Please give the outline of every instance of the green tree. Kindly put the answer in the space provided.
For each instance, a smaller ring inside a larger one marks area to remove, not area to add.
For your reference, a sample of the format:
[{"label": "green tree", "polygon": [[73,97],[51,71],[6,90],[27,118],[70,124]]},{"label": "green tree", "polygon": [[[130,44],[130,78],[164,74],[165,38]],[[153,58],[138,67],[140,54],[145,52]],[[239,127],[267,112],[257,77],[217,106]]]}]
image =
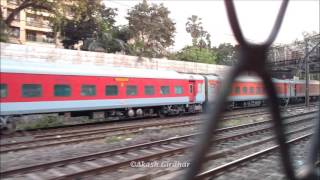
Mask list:
[{"label": "green tree", "polygon": [[114,27],[110,33],[108,32],[104,33],[100,32],[96,34],[93,38],[87,38],[84,42],[83,49],[91,51],[100,51],[112,53],[117,52],[122,52],[126,54],[130,54],[131,50],[127,43],[126,43],[130,37],[129,31],[128,31],[127,27]]},{"label": "green tree", "polygon": [[146,0],[143,1],[143,2],[136,5],[128,11],[128,16],[126,17],[129,22],[128,28],[132,36],[134,42],[131,46],[134,55],[144,56],[149,57],[160,57],[166,54],[166,48],[173,45],[174,41],[175,23],[169,17],[170,11],[165,7],[161,3],[160,5],[154,4],[149,5]]},{"label": "green tree", "polygon": [[192,38],[192,42],[193,46],[196,46],[198,42],[198,40],[200,36],[202,28],[202,25],[201,18],[197,17],[199,16],[193,15],[192,16],[188,18],[187,23],[185,24],[186,28],[186,31],[190,34]]},{"label": "green tree", "polygon": [[186,29],[186,31],[191,34],[192,40],[192,45],[194,46],[198,46],[200,49],[205,48],[211,48],[211,39],[210,41],[211,35],[203,28],[201,20],[203,20],[202,19],[195,15],[192,15],[192,16],[188,18],[186,25],[185,23]]},{"label": "green tree", "polygon": [[214,52],[215,50],[217,54],[217,62],[218,64],[227,65],[233,65],[236,61],[236,51],[237,47],[232,45],[229,43],[223,43],[219,45],[218,48],[214,48]]},{"label": "green tree", "polygon": [[[82,41],[86,44],[89,44],[89,42],[95,42],[99,41],[99,44],[105,44],[103,41],[110,41],[109,35],[106,35],[106,33],[110,34],[115,27],[114,26],[115,21],[114,19],[116,15],[116,9],[106,8],[101,2],[101,0],[92,1],[90,0],[80,0],[76,5],[71,7],[71,11],[75,13],[72,16],[72,18],[64,17],[61,24],[61,34],[63,39],[62,42],[65,48],[71,47],[80,41]],[[89,49],[85,49],[90,46],[83,46],[85,51]]]},{"label": "green tree", "polygon": [[211,36],[208,32],[205,37],[207,42],[207,48],[209,48],[210,50],[211,46]]},{"label": "green tree", "polygon": [[178,53],[176,52],[169,52],[166,56],[167,59],[172,60],[179,60],[178,57]]},{"label": "green tree", "polygon": [[[7,31],[7,27],[5,23],[2,19],[0,19],[0,37],[0,42],[7,42],[8,38]],[[0,17],[1,18],[3,17]]]},{"label": "green tree", "polygon": [[197,62],[206,63],[215,64],[217,60],[217,54],[213,51],[207,48],[203,49],[202,49],[197,46],[187,46],[177,53],[177,56],[176,54],[177,59],[186,61]]},{"label": "green tree", "polygon": [[185,24],[186,28],[186,31],[191,34],[192,40],[192,46],[187,46],[180,51],[177,55],[178,59],[189,61],[206,63],[210,63],[212,64],[216,63],[217,57],[216,53],[211,49],[211,35],[203,28],[201,20],[203,20],[202,19],[195,15],[193,15],[187,19],[187,23]]}]

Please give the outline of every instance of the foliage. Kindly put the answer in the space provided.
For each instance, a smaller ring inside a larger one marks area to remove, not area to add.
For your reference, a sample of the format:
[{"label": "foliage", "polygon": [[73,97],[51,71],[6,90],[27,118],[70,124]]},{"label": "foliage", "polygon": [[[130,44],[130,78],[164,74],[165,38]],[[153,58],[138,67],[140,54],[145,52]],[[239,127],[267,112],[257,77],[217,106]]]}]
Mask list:
[{"label": "foliage", "polygon": [[129,22],[129,30],[132,35],[134,41],[131,47],[133,55],[145,56],[150,57],[160,57],[166,54],[166,48],[174,44],[174,40],[175,24],[169,17],[170,11],[165,7],[161,3],[160,5],[154,4],[149,5],[146,0],[143,1],[143,2],[136,5],[128,11],[128,15],[127,18]]},{"label": "foliage", "polygon": [[200,33],[202,25],[201,18],[197,18],[199,17],[195,15],[192,15],[192,16],[188,18],[188,20],[186,24],[186,31],[190,34],[192,38],[192,42],[193,46],[196,46],[197,44],[198,38],[200,37]]},{"label": "foliage", "polygon": [[64,22],[64,24],[62,26],[62,30],[61,34],[63,38],[62,42],[65,48],[70,48],[75,44],[79,42],[80,40],[84,40],[88,38],[91,38],[96,30],[97,24],[91,19],[89,19],[84,22],[83,23],[84,19],[80,21],[77,21],[65,19]]},{"label": "foliage", "polygon": [[[115,21],[114,18],[116,15],[116,9],[107,8],[102,4],[100,0],[95,1],[87,0],[78,1],[76,5],[70,7],[73,13],[72,18],[64,17],[62,21],[62,25],[61,27],[63,39],[62,42],[65,48],[71,47],[80,41],[84,41],[89,40],[89,42],[95,42],[108,39],[106,38],[105,33],[110,33],[110,32],[114,26]],[[99,44],[104,44],[103,42],[99,42]],[[87,48],[83,50],[88,50]]]},{"label": "foliage", "polygon": [[111,52],[118,52],[122,51],[126,52],[128,51],[128,47],[126,43],[120,39],[114,37],[112,34],[108,33],[100,33],[102,32],[98,33],[96,37],[92,38],[87,38],[84,42],[83,49],[91,51]]},{"label": "foliage", "polygon": [[210,48],[211,48],[211,36],[208,32],[205,37],[205,38],[207,42],[207,47]]},{"label": "foliage", "polygon": [[201,21],[202,19],[195,15],[191,15],[193,16],[189,17],[187,23],[185,24],[186,26],[186,31],[191,34],[192,40],[192,44],[193,46],[197,46],[201,48],[211,48],[211,39],[210,41],[211,36],[208,32],[204,30],[203,26]]},{"label": "foliage", "polygon": [[[76,3],[72,2],[68,2],[59,0],[16,0],[17,4],[16,8],[12,10],[12,11],[6,18],[2,18],[2,13],[0,8],[0,15],[3,20],[2,24],[3,23],[8,27],[10,27],[11,23],[14,21],[14,17],[18,15],[21,11],[26,9],[30,9],[36,13],[41,12],[48,12],[52,14],[53,15],[48,17],[49,19],[52,23],[54,36],[57,37],[58,32],[62,29],[61,28],[62,24],[65,24],[64,19],[65,21],[65,16],[70,12],[77,12],[77,8],[81,6],[85,1],[90,1],[88,0],[82,0],[76,1]],[[69,26],[75,25],[73,24],[69,24]]]},{"label": "foliage", "polygon": [[82,0],[73,10],[75,13],[72,19],[65,18],[64,21],[65,22],[62,29],[63,40],[62,41],[66,49],[73,46],[80,41],[84,42],[83,43],[82,50],[108,52],[112,53],[122,51],[128,53],[128,48],[126,43],[130,36],[127,27],[118,27],[114,26],[116,13],[117,9],[107,8],[99,1]]},{"label": "foliage", "polygon": [[63,124],[62,120],[59,120],[58,117],[54,116],[47,116],[43,118],[38,120],[35,120],[31,122],[23,124],[18,124],[18,128],[16,129],[22,130],[35,129],[44,128],[53,127],[62,126]]},{"label": "foliage", "polygon": [[[54,35],[56,39],[60,31],[62,42],[65,48],[71,48],[80,41],[84,42],[83,50],[91,50],[95,51],[100,50],[108,52],[114,52],[123,50],[128,37],[126,35],[127,30],[120,28],[114,26],[116,13],[116,9],[107,8],[103,5],[101,0],[81,0],[68,2],[57,0],[17,0],[18,5],[7,18],[0,22],[1,28],[1,41],[7,41],[7,27],[9,27],[15,16],[22,10],[29,8],[35,11],[47,11],[51,13],[50,20],[53,25]],[[118,35],[120,39],[117,39]],[[2,19],[2,12],[1,17]]]},{"label": "foliage", "polygon": [[123,42],[127,42],[131,37],[131,35],[129,31],[128,26],[121,26],[114,28],[112,32],[112,35],[113,37],[123,41]]},{"label": "foliage", "polygon": [[7,42],[8,38],[8,37],[7,30],[8,32],[7,26],[3,20],[2,21],[2,17],[0,17],[0,42]]},{"label": "foliage", "polygon": [[130,34],[128,30],[127,26],[122,26],[118,27],[115,27],[111,30],[108,32],[97,32],[93,38],[88,38],[84,41],[83,48],[84,50],[95,51],[110,52],[108,53],[122,52],[126,54],[130,54],[130,48],[127,43],[130,37]]},{"label": "foliage", "polygon": [[178,57],[178,53],[174,52],[169,52],[166,56],[167,59],[172,60],[179,60]]},{"label": "foliage", "polygon": [[178,60],[195,62],[206,63],[214,64],[229,65],[233,65],[235,64],[237,60],[236,51],[238,47],[239,46],[234,46],[229,43],[223,43],[216,47],[210,48],[206,47],[196,46],[187,46],[178,52],[176,53],[171,53],[167,55],[168,60],[169,59],[174,59]]},{"label": "foliage", "polygon": [[196,46],[187,46],[177,53],[177,58],[180,60],[196,62],[206,63],[215,64],[217,59],[217,54],[213,51],[207,48],[200,48]]},{"label": "foliage", "polygon": [[214,52],[215,50],[217,54],[217,63],[223,65],[231,65],[235,64],[236,60],[237,60],[236,53],[236,49],[237,47],[232,45],[229,43],[222,43],[216,48],[214,48]]}]

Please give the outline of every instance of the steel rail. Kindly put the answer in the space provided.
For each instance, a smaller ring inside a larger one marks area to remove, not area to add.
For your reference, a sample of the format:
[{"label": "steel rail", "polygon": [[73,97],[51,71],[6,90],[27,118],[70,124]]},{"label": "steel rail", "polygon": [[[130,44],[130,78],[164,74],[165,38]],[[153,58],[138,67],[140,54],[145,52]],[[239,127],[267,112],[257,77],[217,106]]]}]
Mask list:
[{"label": "steel rail", "polygon": [[[70,179],[83,177],[107,171],[115,170],[114,169],[129,165],[132,161],[136,162],[145,160],[158,159],[163,157],[167,157],[168,155],[172,155],[185,152],[189,149],[194,147],[194,145],[190,145],[190,146],[183,147],[165,151],[166,152],[157,153],[150,155],[145,156],[123,161],[118,163],[108,165],[83,171],[65,175],[59,177],[51,178],[51,180]],[[302,132],[300,131],[311,129],[311,127],[308,127],[297,130],[297,132]],[[294,132],[290,132],[290,134],[297,133],[293,131]],[[251,144],[250,146],[251,148],[255,145]],[[259,142],[255,144],[262,144]],[[219,155],[217,154],[214,156],[216,157]],[[239,148],[243,150],[243,147]],[[206,156],[210,159],[211,157]]]},{"label": "steel rail", "polygon": [[[45,144],[32,144],[37,142],[39,141],[30,141],[11,143],[5,144],[1,144],[2,149],[0,149],[0,153],[16,152],[17,151],[28,150],[46,147],[55,146],[65,144],[70,144],[84,142],[89,141],[98,140],[106,138],[105,134],[94,137],[90,137],[78,139],[73,139],[64,141],[47,143]],[[254,123],[249,123],[241,125],[217,129],[216,132],[222,132],[239,129],[254,126],[260,125],[271,122],[267,120],[263,121]],[[185,126],[192,126],[202,124],[202,122],[196,122],[192,123],[186,123],[174,125],[170,125],[165,128],[177,128]],[[134,134],[142,132],[138,129],[139,130],[133,130],[130,132],[121,132],[117,134],[113,134],[112,136],[116,136],[130,134]],[[286,119],[303,116],[305,115],[309,115],[316,112],[311,111],[306,113],[287,116],[285,117]],[[14,148],[7,148],[12,146],[16,146],[18,145],[23,145],[22,147]],[[45,141],[46,143],[49,139],[43,139],[45,140],[40,140],[40,142]],[[55,138],[52,140],[62,140],[59,138]],[[27,144],[28,143],[32,143],[31,144],[30,146],[26,146]]]},{"label": "steel rail", "polygon": [[[11,137],[15,135],[18,135],[23,136],[26,134],[37,134],[43,130],[48,131],[52,130],[55,131],[67,131],[65,130],[72,131],[75,127],[77,131],[78,128],[84,128],[100,126],[103,124],[111,125],[118,124],[116,125],[129,123],[131,124],[135,119],[135,122],[139,123],[143,123],[153,121],[164,121],[169,120],[169,121],[177,117],[173,116],[169,116],[165,117],[168,119],[159,118],[151,116],[151,117],[138,118],[119,120],[104,121],[94,122],[90,122],[82,124],[71,124],[59,126],[51,127],[38,128],[34,129],[18,130],[15,133],[11,134],[0,134],[0,137]],[[233,116],[233,112],[227,112],[225,117],[229,116]],[[248,110],[238,109],[235,112],[241,111],[240,114],[242,114],[242,111],[247,111]],[[188,113],[184,115],[188,116],[190,115],[192,116],[196,114],[190,114]],[[234,113],[237,114],[239,114],[238,113]]]},{"label": "steel rail", "polygon": [[[91,135],[98,134],[102,132],[106,132],[114,130],[115,131],[125,130],[131,128],[147,127],[148,125],[153,126],[165,124],[177,123],[190,122],[195,120],[172,120],[172,118],[169,122],[165,120],[157,122],[149,122],[141,125],[141,124],[137,125],[133,124],[134,125],[124,125],[113,127],[100,128],[87,130],[82,130],[66,131],[68,132],[62,131],[55,132],[48,134],[46,133],[38,135],[34,135],[33,138],[38,139],[38,137],[40,142],[40,138],[44,140],[49,140],[60,139],[70,134],[75,136],[75,134],[80,134],[82,133],[87,136],[87,135]],[[268,113],[265,111],[257,111],[259,112],[254,112],[235,114],[230,115],[223,118],[225,120],[233,120],[234,118],[238,118],[252,116],[262,115]],[[23,142],[6,143],[2,143],[2,145],[11,144],[15,144],[17,145],[24,142],[29,142],[27,141],[21,141]],[[196,119],[199,120],[205,120],[205,119],[201,117],[202,118]],[[50,138],[46,139],[45,137],[55,137],[51,139]],[[301,108],[299,107],[294,107],[294,109],[297,108]],[[29,140],[30,143],[34,140]],[[69,136],[67,137],[71,137],[73,136]]]},{"label": "steel rail", "polygon": [[[47,134],[37,135],[33,136],[34,139],[30,140],[14,142],[5,143],[1,143],[1,147],[6,147],[18,145],[25,145],[29,143],[44,142],[60,140],[67,138],[69,139],[72,138],[86,137],[90,135],[100,135],[103,133],[113,133],[119,131],[130,131],[148,127],[165,126],[169,126],[169,127],[175,124],[182,124],[181,126],[195,125],[200,124],[200,123],[196,121],[200,121],[205,120],[202,118],[198,118],[200,119],[190,120],[182,120],[164,121],[152,123],[152,122],[147,123],[140,125],[130,125],[115,127],[109,127],[87,130],[70,131],[66,132],[59,132]],[[253,112],[248,114],[244,113],[238,114],[234,116],[229,116],[224,118],[224,120],[232,120],[236,118],[240,118],[244,117],[253,116],[263,115],[267,113],[262,111],[260,112]],[[133,131],[134,134],[137,131]],[[126,132],[129,133],[131,132]]]},{"label": "steel rail", "polygon": [[[114,131],[127,130],[132,128],[133,129],[138,129],[148,127],[161,126],[171,124],[177,124],[190,123],[198,121],[205,120],[202,118],[198,118],[200,119],[190,120],[173,120],[173,122],[169,121],[160,121],[156,123],[150,122],[147,124],[129,125],[118,127],[114,127],[108,128],[110,127],[105,128],[101,128],[97,129],[80,131],[74,131],[63,133],[63,136],[66,137],[72,137],[76,135],[74,134],[80,133],[84,135],[92,135],[97,134],[102,132],[106,132],[110,131],[110,132]],[[248,115],[253,116],[255,116],[264,114],[266,113],[260,112],[258,113],[252,113],[240,115],[232,116],[223,119],[226,120],[231,120],[235,118],[243,117],[247,117]],[[35,138],[40,138],[61,135],[61,133],[52,133],[54,134],[44,135],[37,135],[33,137]],[[67,135],[70,134],[73,136],[64,136]]]},{"label": "steel rail", "polygon": [[[197,175],[195,179],[202,179],[207,177],[211,177],[220,173],[227,171],[227,170],[249,162],[254,159],[256,159],[262,156],[272,152],[280,147],[278,146],[280,145],[276,145],[272,147],[266,149],[247,156],[241,158],[231,162],[215,168],[209,170],[201,173]],[[287,144],[290,144],[307,139],[311,137],[312,133],[305,135],[302,136],[288,141]]]},{"label": "steel rail", "polygon": [[[8,176],[13,174],[22,173],[38,170],[46,168],[64,165],[82,161],[95,159],[101,157],[110,156],[116,154],[123,153],[137,149],[156,146],[154,145],[159,145],[183,141],[197,137],[201,134],[199,133],[192,134],[178,137],[161,140],[148,143],[145,143],[126,147],[113,150],[86,155],[57,161],[30,166],[16,169],[9,170],[0,172],[0,176],[3,177]],[[212,140],[216,143],[237,139],[241,137],[245,137],[254,135],[258,134],[272,130],[272,127],[264,127],[257,129],[253,130],[242,133],[219,137],[218,139]],[[295,125],[303,123],[310,120],[315,118],[305,118],[307,119],[298,120],[290,122],[285,125]],[[288,132],[289,135],[295,132],[298,132],[312,128],[312,126],[306,127],[292,132]]]},{"label": "steel rail", "polygon": [[[69,139],[72,138],[86,137],[90,135],[100,135],[106,133],[114,133],[118,131],[133,131],[133,133],[138,132],[134,130],[143,128],[152,127],[160,127],[158,126],[164,127],[169,126],[169,128],[178,126],[173,126],[176,124],[182,126],[188,126],[201,124],[200,120],[201,121],[205,119],[201,118],[198,118],[200,119],[190,120],[176,120],[172,122],[168,122],[166,121],[153,123],[151,122],[147,124],[137,125],[131,125],[116,127],[109,127],[96,129],[88,130],[73,131],[64,133],[54,133],[39,135],[34,136],[32,140],[20,141],[16,142],[2,143],[1,144],[2,147],[6,147],[18,145],[25,145],[29,143],[44,142],[60,140],[67,138]],[[267,113],[265,113],[261,112],[257,113],[244,114],[240,116],[224,118],[224,120],[233,120],[236,118],[246,117],[251,116],[256,116],[265,114]],[[127,132],[128,134],[132,132]]]},{"label": "steel rail", "polygon": [[[33,129],[23,130],[19,130],[12,134],[0,134],[1,139],[8,138],[26,136],[34,136],[34,138],[41,138],[47,136],[50,136],[61,135],[61,133],[68,134],[65,132],[70,132],[69,134],[80,131],[84,132],[88,132],[92,131],[96,129],[100,129],[101,124],[104,124],[112,126],[119,126],[119,128],[122,124],[124,126],[129,125],[135,123],[151,123],[154,121],[174,121],[176,117],[177,116],[170,116],[166,118],[168,119],[153,118],[145,119],[140,119],[133,121],[126,120],[122,121],[113,121],[95,122],[83,124],[77,124],[61,126],[45,128]],[[233,118],[231,117],[240,116],[244,116],[247,114],[255,114],[262,113],[266,112],[265,107],[252,107],[252,109],[244,109],[237,109],[234,111],[227,111],[225,115],[224,114],[224,119]],[[285,108],[286,110],[289,109],[294,109],[302,107],[299,103],[298,105],[289,105],[291,106]],[[43,132],[44,130],[47,131],[54,131],[54,132],[47,135],[47,132]],[[186,114],[186,117],[194,116],[191,114]],[[314,104],[310,104],[310,107],[317,106]],[[86,128],[86,130],[78,130],[82,128]],[[250,111],[253,110],[253,112]],[[87,129],[90,128],[89,130]]]},{"label": "steel rail", "polygon": [[[81,126],[80,125],[79,129],[72,130],[68,130],[63,127],[56,130],[55,132],[39,134],[37,133],[31,136],[36,139],[50,140],[53,139],[60,139],[67,136],[68,135],[73,135],[68,137],[76,136],[74,135],[76,134],[91,135],[98,134],[102,132],[108,132],[124,130],[131,128],[134,128],[139,129],[145,127],[150,127],[158,125],[163,125],[176,123],[180,123],[192,121],[196,121],[194,120],[184,120],[170,119],[168,120],[150,121],[136,122],[124,125],[115,125],[101,128],[101,127],[89,129],[81,129],[85,127]],[[253,116],[260,115],[264,113],[266,113],[266,111],[263,111],[259,112],[254,112],[244,113],[233,115],[229,115],[225,117],[224,116],[224,120],[232,120],[233,118],[237,118],[249,116],[249,115]],[[204,120],[204,118],[201,118],[197,120]],[[8,139],[15,136],[11,136],[6,139]],[[21,142],[15,142],[17,144]],[[55,137],[55,136],[59,136],[60,137]],[[54,138],[49,138],[49,137],[53,137]],[[48,137],[48,139],[44,138]],[[88,125],[91,126],[91,124]],[[31,139],[30,142],[32,141]],[[26,142],[28,141],[23,141]]]}]

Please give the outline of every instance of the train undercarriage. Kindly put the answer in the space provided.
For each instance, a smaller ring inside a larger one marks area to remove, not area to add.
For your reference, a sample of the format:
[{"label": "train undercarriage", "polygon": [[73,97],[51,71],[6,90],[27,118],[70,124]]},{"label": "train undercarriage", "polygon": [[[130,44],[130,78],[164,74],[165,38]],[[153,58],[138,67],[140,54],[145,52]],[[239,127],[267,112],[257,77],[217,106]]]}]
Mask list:
[{"label": "train undercarriage", "polygon": [[[168,116],[181,115],[187,113],[195,113],[202,112],[202,104],[186,104],[182,105],[175,105],[157,106],[149,107],[127,108],[123,108],[107,110],[91,111],[85,111],[63,112],[55,113],[64,119],[69,119],[67,118],[86,116],[90,119],[97,119],[109,121],[121,120],[138,118],[153,117],[157,117],[155,116],[162,117]],[[22,117],[28,115],[23,115],[11,116],[0,116],[0,126],[1,134],[6,134],[14,132],[16,128],[16,120]],[[36,114],[45,117],[51,114]]]},{"label": "train undercarriage", "polygon": [[[266,104],[266,100],[253,100],[249,101],[234,101],[229,103],[228,106],[229,109],[237,108],[254,107],[264,106]],[[293,98],[279,98],[279,102],[281,106],[285,106],[289,104],[304,103],[305,101],[305,97],[295,97]],[[319,96],[310,96],[309,99],[310,102],[315,102],[320,100]]]}]

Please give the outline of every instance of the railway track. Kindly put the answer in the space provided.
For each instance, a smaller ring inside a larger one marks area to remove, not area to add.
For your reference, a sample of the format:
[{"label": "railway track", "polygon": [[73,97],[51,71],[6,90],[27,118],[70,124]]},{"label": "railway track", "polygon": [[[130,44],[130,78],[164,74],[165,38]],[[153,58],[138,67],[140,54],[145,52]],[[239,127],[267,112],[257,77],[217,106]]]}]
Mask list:
[{"label": "railway track", "polygon": [[[275,151],[279,148],[278,144],[273,146],[269,147],[262,150],[243,157],[223,165],[210,169],[207,170],[197,175],[196,179],[205,179],[210,177],[214,177],[218,175],[226,172],[231,169],[233,169],[233,171],[237,168],[242,168],[245,166],[249,166],[247,165],[253,162],[251,161],[257,161],[258,159],[265,158],[266,155],[270,155],[270,154]],[[311,137],[312,133],[308,133],[308,134],[297,137],[288,141],[287,144],[291,144],[298,143],[301,141],[305,141]]]},{"label": "railway track", "polygon": [[[2,140],[3,139],[15,137],[34,136],[35,138],[39,137],[50,136],[60,136],[69,132],[73,134],[79,132],[84,132],[97,131],[101,130],[101,125],[108,125],[108,127],[114,127],[115,130],[117,126],[120,128],[129,125],[135,125],[140,126],[138,125],[156,122],[160,122],[165,123],[167,120],[169,124],[171,120],[172,121],[176,121],[177,117],[168,117],[165,119],[158,118],[140,119],[132,121],[128,120],[120,121],[109,121],[97,122],[82,124],[78,124],[61,126],[45,128],[34,129],[26,130],[20,130],[12,134],[6,135],[1,135]],[[231,112],[229,111],[225,113],[224,118],[226,120],[237,118],[241,118],[251,116],[255,116],[262,115],[268,113],[268,110],[264,107],[260,108],[255,108],[243,110],[244,109],[236,110]],[[303,107],[303,105],[293,105],[288,108],[282,110],[292,110],[299,109]],[[185,116],[182,118],[186,119],[195,118],[194,114],[189,116]],[[317,104],[311,104],[310,107],[311,108],[317,107]]]},{"label": "railway track", "polygon": [[[157,122],[153,123],[151,122],[146,124],[112,127],[103,128],[92,131],[87,131],[69,132],[62,134],[52,134],[40,135],[36,136],[31,140],[19,142],[6,143],[2,143],[1,146],[0,153],[6,153],[16,151],[28,150],[40,148],[45,147],[56,146],[66,144],[71,144],[83,142],[103,139],[107,136],[119,136],[129,134],[134,134],[141,133],[143,128],[161,126],[161,128],[178,128],[190,126],[194,126],[202,124],[201,117],[200,119],[192,120],[180,121],[182,120],[167,122]],[[223,130],[224,132],[232,130],[262,125],[269,123],[269,120],[259,122],[236,126],[236,127],[225,128],[217,131],[219,132]],[[297,114],[295,115],[291,115],[285,118],[291,118],[296,117],[302,114]],[[312,115],[316,111],[310,111],[312,112],[305,113],[305,115]]]},{"label": "railway track", "polygon": [[[94,132],[99,133],[105,131],[114,130],[114,131],[118,130],[122,130],[128,127],[146,127],[149,123],[150,127],[153,124],[157,125],[162,123],[164,124],[168,124],[182,121],[182,123],[187,120],[200,120],[204,119],[204,117],[200,117],[200,118],[196,116],[196,119],[194,119],[194,116],[186,116],[182,118],[173,117],[165,119],[153,119],[152,121],[148,120],[129,122],[125,122],[111,123],[106,127],[101,128],[101,126],[94,125],[90,124],[87,126],[77,126],[57,128],[51,128],[44,132],[40,130],[38,131],[28,131],[18,132],[14,135],[1,135],[1,143],[5,143],[6,140],[10,141],[14,137],[25,136],[23,137],[41,138],[50,137],[61,138],[62,136],[66,136],[72,134],[74,135],[83,133],[85,135],[90,135],[90,132]],[[251,116],[255,116],[262,115],[267,113],[266,109],[259,109],[259,111],[251,111],[252,109],[251,108],[249,112],[242,109],[240,112],[236,111],[236,113],[229,114],[225,114],[224,119],[226,121],[231,120],[237,118],[242,118]],[[294,106],[286,110],[293,111],[302,107],[301,106]],[[13,142],[17,142],[21,140],[14,139]],[[317,106],[312,106],[315,107]]]},{"label": "railway track", "polygon": [[[170,155],[184,152],[193,147],[194,139],[199,133],[164,140],[127,147],[110,151],[87,155],[75,158],[66,159],[59,161],[41,164],[33,166],[18,169],[14,169],[1,172],[1,177],[5,177],[19,173],[29,173],[27,174],[29,178],[33,176],[36,177],[35,173],[30,173],[34,171],[42,171],[47,170],[47,174],[52,174],[44,177],[40,176],[44,179],[66,179],[80,177],[121,167],[126,166],[132,161],[151,160],[149,159],[159,158]],[[228,135],[221,135],[215,140],[215,144],[232,140],[237,140],[242,137],[246,137],[269,132],[273,128],[269,126],[270,127],[262,127],[246,132],[241,132],[237,134],[231,133]],[[291,121],[286,124],[287,126],[300,125],[309,121],[309,119]],[[313,126],[309,124],[308,126],[301,128],[295,130],[287,133],[288,135],[308,130]],[[269,139],[264,139],[264,142],[272,141],[274,137],[270,137]],[[59,171],[53,168],[62,166]],[[74,165],[74,163],[80,163],[83,165]],[[217,131],[224,131],[223,128]],[[216,156],[211,156],[211,158],[216,158]],[[231,129],[224,129],[228,131]],[[237,129],[240,127],[234,127]]]}]

